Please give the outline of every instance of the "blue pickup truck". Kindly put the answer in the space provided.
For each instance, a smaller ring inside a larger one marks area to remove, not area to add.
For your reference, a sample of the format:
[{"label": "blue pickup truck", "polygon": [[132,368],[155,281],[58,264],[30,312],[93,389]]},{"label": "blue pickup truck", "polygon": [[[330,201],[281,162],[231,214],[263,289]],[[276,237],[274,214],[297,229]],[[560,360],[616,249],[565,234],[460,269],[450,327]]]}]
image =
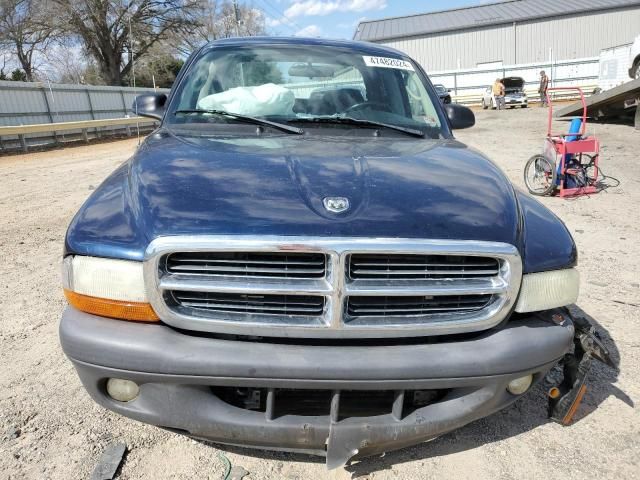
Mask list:
[{"label": "blue pickup truck", "polygon": [[422,66],[397,50],[371,44],[313,39],[252,38],[215,41],[196,51],[185,64],[169,95],[153,94],[137,97],[134,112],[160,120],[160,127],[94,191],[71,222],[66,237],[63,262],[63,285],[68,304],[59,327],[62,346],[91,397],[103,406],[128,417],[186,435],[221,443],[325,455],[330,469],[353,459],[423,442],[508,406],[531,389],[558,361],[564,364],[564,380],[549,390],[551,418],[567,424],[580,401],[591,357],[607,360],[606,351],[585,319],[573,318],[566,306],[577,300],[579,285],[575,242],[561,221],[543,206],[514,187],[489,159],[454,139],[451,129],[471,127],[475,121],[472,111],[457,104],[442,105]]}]

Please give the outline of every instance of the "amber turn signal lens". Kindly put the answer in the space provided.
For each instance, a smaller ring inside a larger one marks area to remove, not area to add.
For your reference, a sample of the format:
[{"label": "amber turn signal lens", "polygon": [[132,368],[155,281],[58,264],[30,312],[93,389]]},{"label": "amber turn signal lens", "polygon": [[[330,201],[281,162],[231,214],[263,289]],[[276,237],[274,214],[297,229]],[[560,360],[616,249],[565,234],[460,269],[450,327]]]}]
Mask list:
[{"label": "amber turn signal lens", "polygon": [[573,403],[565,416],[562,420],[562,424],[566,426],[570,424],[578,408],[581,403],[585,393],[586,393],[586,386],[582,385],[579,390]]},{"label": "amber turn signal lens", "polygon": [[136,321],[155,322],[160,320],[152,308],[150,304],[146,303],[123,301],[100,298],[79,294],[64,288],[64,293],[70,305],[82,311],[93,314],[110,318]]}]

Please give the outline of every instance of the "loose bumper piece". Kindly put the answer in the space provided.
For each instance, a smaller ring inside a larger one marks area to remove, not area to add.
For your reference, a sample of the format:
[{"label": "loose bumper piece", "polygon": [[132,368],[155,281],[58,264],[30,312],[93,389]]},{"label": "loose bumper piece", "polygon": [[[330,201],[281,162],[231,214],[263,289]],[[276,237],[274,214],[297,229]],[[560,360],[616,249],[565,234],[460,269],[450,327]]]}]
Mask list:
[{"label": "loose bumper piece", "polygon": [[613,362],[607,349],[602,342],[594,327],[583,317],[574,317],[572,320],[575,328],[574,345],[573,351],[566,354],[563,360],[563,380],[558,386],[552,387],[549,391],[549,417],[554,421],[566,426],[571,424],[573,418],[587,390],[586,382],[592,363],[592,359],[596,359],[610,367],[617,370],[617,365]]}]

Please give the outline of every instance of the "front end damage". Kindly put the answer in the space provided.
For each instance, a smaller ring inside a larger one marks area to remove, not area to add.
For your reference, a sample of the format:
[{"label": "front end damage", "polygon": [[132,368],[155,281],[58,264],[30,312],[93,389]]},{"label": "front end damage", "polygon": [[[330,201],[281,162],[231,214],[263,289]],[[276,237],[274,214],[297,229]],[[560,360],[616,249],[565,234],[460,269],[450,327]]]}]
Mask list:
[{"label": "front end damage", "polygon": [[[593,359],[599,361],[612,368],[617,370],[617,366],[613,361],[607,349],[601,340],[599,334],[585,317],[572,316],[575,331],[573,342],[573,350],[565,355],[562,361],[563,373],[563,381],[549,389],[548,394],[549,398],[548,413],[550,419],[565,426],[569,426],[586,392],[586,386],[588,374],[591,368]],[[555,321],[565,321],[559,316],[554,316]]]},{"label": "front end damage", "polygon": [[[503,328],[450,342],[355,346],[299,345],[290,343],[236,341],[189,335],[168,327],[106,319],[67,308],[60,327],[63,350],[73,362],[87,391],[99,404],[123,415],[183,434],[220,443],[267,449],[303,452],[326,456],[327,467],[333,469],[356,459],[424,442],[507,407],[522,395],[509,392],[510,382],[530,375],[533,384],[541,380],[558,361],[564,361],[565,380],[557,387],[559,394],[551,399],[550,416],[566,424],[579,401],[592,357],[611,364],[608,354],[585,319],[573,319],[565,308],[512,319]],[[105,387],[109,378],[127,379],[139,385],[138,397],[128,402],[113,400]]]}]

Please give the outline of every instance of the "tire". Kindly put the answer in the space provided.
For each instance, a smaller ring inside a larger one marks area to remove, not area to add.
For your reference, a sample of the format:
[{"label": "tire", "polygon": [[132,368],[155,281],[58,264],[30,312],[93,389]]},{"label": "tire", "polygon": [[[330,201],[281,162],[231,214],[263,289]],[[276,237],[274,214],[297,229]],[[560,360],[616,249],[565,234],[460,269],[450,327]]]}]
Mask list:
[{"label": "tire", "polygon": [[497,107],[493,98],[491,99],[491,103],[490,105],[492,110],[496,110],[497,108]]},{"label": "tire", "polygon": [[521,105],[521,109],[522,108],[525,109],[523,108],[528,108],[528,105],[524,104],[526,105]]},{"label": "tire", "polygon": [[538,154],[531,157],[526,163],[524,171],[524,181],[530,193],[539,196],[550,195],[556,188],[556,179],[557,175],[555,163],[543,156]]},{"label": "tire", "polygon": [[483,97],[481,104],[482,102],[482,106],[483,110],[489,109],[488,108],[488,107],[485,102],[484,98]]},{"label": "tire", "polygon": [[638,60],[634,66],[634,68],[632,78],[635,79],[640,79],[640,59],[639,62]]}]

